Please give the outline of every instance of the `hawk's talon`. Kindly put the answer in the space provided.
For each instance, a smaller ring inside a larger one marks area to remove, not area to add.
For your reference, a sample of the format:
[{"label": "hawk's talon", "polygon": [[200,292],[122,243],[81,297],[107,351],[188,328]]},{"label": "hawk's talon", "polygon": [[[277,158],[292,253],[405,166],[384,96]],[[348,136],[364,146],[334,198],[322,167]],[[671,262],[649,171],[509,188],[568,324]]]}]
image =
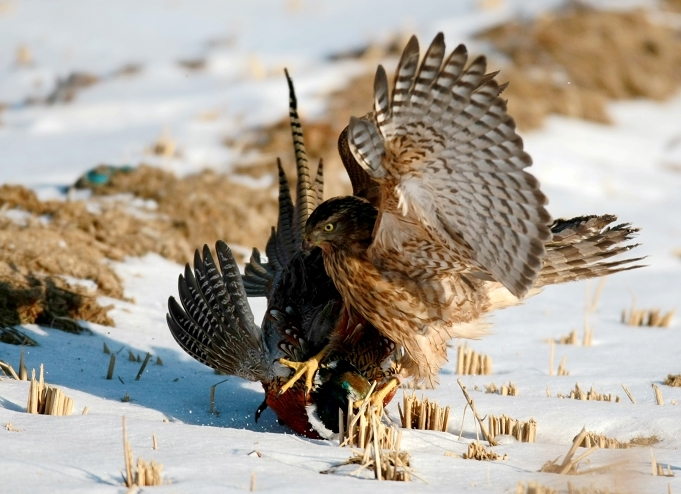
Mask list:
[{"label": "hawk's talon", "polygon": [[[380,390],[373,393],[365,398],[365,400],[369,400],[369,405],[373,407],[383,408],[383,403],[388,395],[400,384],[400,380],[395,377],[392,377],[385,386],[383,386]],[[365,401],[363,400],[355,404],[356,407],[361,408]]]},{"label": "hawk's talon", "polygon": [[280,396],[288,390],[305,374],[305,392],[306,396],[311,391],[313,379],[319,367],[320,362],[327,352],[326,348],[305,362],[295,362],[283,358],[279,359],[279,363],[288,367],[289,367],[295,371],[294,375],[282,386],[277,395]]},{"label": "hawk's talon", "polygon": [[385,398],[391,393],[393,389],[399,385],[399,379],[394,377],[389,380],[387,384],[378,391],[371,395],[371,405],[373,406],[382,408],[384,403]]},{"label": "hawk's talon", "polygon": [[279,359],[279,363],[288,367],[296,371],[292,377],[282,386],[278,393],[278,397],[290,389],[305,373],[305,394],[307,395],[312,388],[312,380],[319,367],[319,362],[314,359],[314,357],[309,360],[304,362],[296,362],[285,359]]}]

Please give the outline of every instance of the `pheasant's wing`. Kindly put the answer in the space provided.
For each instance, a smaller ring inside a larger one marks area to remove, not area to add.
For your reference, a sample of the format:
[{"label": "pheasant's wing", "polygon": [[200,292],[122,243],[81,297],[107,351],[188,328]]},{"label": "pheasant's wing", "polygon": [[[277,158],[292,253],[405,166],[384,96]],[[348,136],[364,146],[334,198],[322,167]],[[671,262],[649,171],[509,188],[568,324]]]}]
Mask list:
[{"label": "pheasant's wing", "polygon": [[381,186],[380,214],[369,253],[375,263],[389,263],[391,269],[410,276],[432,269],[477,271],[479,276],[496,279],[519,298],[528,292],[542,266],[546,241],[551,238],[550,216],[544,207],[547,201],[535,177],[522,170],[531,164],[531,157],[524,152],[521,138],[516,134],[514,120],[506,113],[506,103],[499,96],[503,88],[494,79],[495,74],[485,75],[486,60],[478,56],[466,69],[467,51],[461,44],[445,59],[444,37],[441,32],[435,38],[420,65],[418,41],[413,36],[402,54],[391,93],[384,69],[379,66],[375,80],[374,112],[366,119],[351,118],[348,133],[349,147],[355,159]]},{"label": "pheasant's wing", "polygon": [[271,289],[276,277],[289,262],[301,249],[300,233],[293,226],[294,208],[286,175],[278,160],[279,182],[279,213],[277,227],[273,229],[266,245],[267,261],[262,260],[260,253],[257,248],[253,249],[249,263],[244,268],[243,283],[248,296],[256,297],[269,296]]},{"label": "pheasant's wing", "polygon": [[185,351],[197,360],[215,369],[253,381],[264,380],[268,374],[268,364],[267,351],[263,343],[261,330],[254,322],[253,315],[249,306],[237,264],[228,246],[220,241],[215,245],[222,273],[216,265],[209,248],[204,245],[203,258],[196,252],[194,263],[194,273],[187,264],[184,276],[180,275],[178,285],[181,306],[173,297],[169,297],[167,320],[168,325],[174,338]]}]

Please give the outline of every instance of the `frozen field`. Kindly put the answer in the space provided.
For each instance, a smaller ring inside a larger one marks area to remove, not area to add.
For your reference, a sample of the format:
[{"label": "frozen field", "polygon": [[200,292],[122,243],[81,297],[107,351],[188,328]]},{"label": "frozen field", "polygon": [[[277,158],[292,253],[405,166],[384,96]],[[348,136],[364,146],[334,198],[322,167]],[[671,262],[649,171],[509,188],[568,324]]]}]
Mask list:
[{"label": "frozen field", "polygon": [[[549,339],[583,331],[587,291],[594,292],[598,281],[549,288],[520,306],[493,315],[493,335],[468,345],[494,359],[492,376],[462,376],[481,414],[505,415],[539,423],[536,444],[506,442],[494,449],[509,456],[506,461],[480,462],[460,458],[476,435],[470,411],[461,424],[465,400],[457,384],[455,347],[437,389],[422,392],[453,409],[448,433],[405,431],[402,446],[412,454],[412,468],[426,482],[386,483],[318,473],[348,458],[350,451],[331,442],[302,439],[278,424],[271,409],[255,425],[253,415],[264,396],[260,386],[232,377],[216,389],[217,414],[209,414],[209,387],[225,378],[189,358],[173,340],[165,322],[167,296],[174,295],[181,266],[153,254],[114,265],[132,302],[110,299],[115,328],[89,324],[93,334],[78,336],[32,325],[23,327],[41,346],[25,348],[28,370],[44,363],[47,383],[57,385],[75,401],[74,414],[66,418],[25,414],[29,383],[3,378],[0,382],[0,492],[123,492],[122,416],[127,416],[128,434],[135,455],[162,463],[168,485],[148,489],[161,493],[249,491],[254,474],[256,492],[512,492],[519,481],[535,481],[566,493],[568,480],[578,486],[600,486],[614,492],[681,492],[681,389],[662,385],[667,375],[681,373],[681,328],[677,319],[669,328],[630,327],[619,322],[623,308],[681,310],[681,95],[665,102],[636,101],[611,103],[609,110],[615,124],[608,126],[554,116],[541,129],[522,135],[554,217],[612,213],[640,228],[638,255],[647,255],[646,268],[609,277],[588,323],[594,328],[593,346],[555,345],[555,366],[565,357],[569,376],[549,376]],[[158,159],[157,165],[184,175],[208,167],[229,173],[238,151],[222,145],[225,136],[236,136],[244,128],[272,123],[287,114],[287,89],[280,70],[285,65],[295,74],[299,104],[305,118],[323,114],[325,93],[344,84],[360,69],[355,61],[329,62],[328,56],[405,31],[417,33],[425,44],[442,29],[449,47],[468,41],[475,30],[515,16],[534,14],[559,2],[541,1],[521,9],[522,2],[501,2],[497,9],[483,10],[478,2],[432,1],[425,7],[407,2],[335,2],[307,1],[226,3],[166,1],[143,2],[123,1],[106,5],[68,1],[0,1],[0,103],[7,105],[0,113],[0,183],[19,183],[35,189],[44,197],[55,197],[85,171],[102,162],[136,164],[149,159],[144,150],[167,131],[182,150],[181,157]],[[619,462],[605,473],[570,477],[538,472],[543,464],[565,454],[581,427],[622,441],[657,436],[652,449],[658,462],[670,466],[676,477],[651,477],[651,447],[595,451],[584,470]],[[79,92],[72,102],[49,105],[38,102],[53,93],[55,79],[75,71],[97,75],[99,82]],[[568,394],[574,385],[621,397],[620,403],[558,399],[556,393]],[[135,380],[140,364],[127,361],[128,350],[143,357],[147,351],[162,358],[163,366],[150,363],[140,381]],[[483,393],[486,383],[506,384],[511,380],[520,392],[512,397]],[[20,347],[0,343],[0,358],[18,368]],[[109,357],[101,351],[104,344],[119,355],[114,380],[105,380]],[[30,46],[32,63],[17,67],[15,49]],[[176,62],[204,59],[202,71],[191,70]],[[263,318],[264,300],[252,299],[257,322]],[[652,383],[661,387],[665,405],[656,404]],[[138,72],[121,76],[120,68],[138,63]],[[637,404],[627,399],[621,384],[627,385]],[[152,432],[158,438],[158,450],[152,450]],[[387,409],[397,416],[397,399]],[[18,431],[3,430],[9,421]]]}]

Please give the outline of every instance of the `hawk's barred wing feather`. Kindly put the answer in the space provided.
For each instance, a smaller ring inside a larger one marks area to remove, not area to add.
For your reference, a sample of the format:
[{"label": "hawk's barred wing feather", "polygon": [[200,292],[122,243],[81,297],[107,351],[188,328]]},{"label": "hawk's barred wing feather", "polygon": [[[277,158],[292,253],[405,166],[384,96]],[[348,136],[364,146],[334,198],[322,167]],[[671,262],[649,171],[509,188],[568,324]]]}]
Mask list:
[{"label": "hawk's barred wing feather", "polygon": [[[478,57],[465,69],[467,54],[462,44],[444,61],[444,37],[438,33],[420,65],[418,42],[413,37],[405,49],[397,69],[393,90],[389,93],[386,72],[379,66],[375,81],[374,113],[367,118],[351,120],[348,132],[348,144],[353,157],[381,187],[381,213],[369,254],[376,260],[397,253],[402,259],[390,259],[391,268],[418,264],[422,259],[422,243],[403,241],[412,238],[438,243],[447,252],[451,270],[459,272],[472,269],[487,272],[517,296],[525,295],[536,279],[545,255],[544,243],[550,239],[550,216],[544,207],[547,201],[534,177],[523,170],[531,161],[500,96],[505,86],[500,86],[491,74],[486,75],[485,57]],[[395,220],[400,223],[401,236],[397,238],[394,233]]]},{"label": "hawk's barred wing feather", "polygon": [[547,245],[547,254],[544,260],[544,264],[536,283],[536,287],[608,275],[641,267],[637,262],[642,260],[646,257],[629,258],[617,261],[605,261],[611,258],[629,251],[640,244],[627,244],[639,230],[626,223],[608,226],[618,219],[613,215],[593,215],[572,218],[568,220],[558,219],[552,225],[553,238]]}]

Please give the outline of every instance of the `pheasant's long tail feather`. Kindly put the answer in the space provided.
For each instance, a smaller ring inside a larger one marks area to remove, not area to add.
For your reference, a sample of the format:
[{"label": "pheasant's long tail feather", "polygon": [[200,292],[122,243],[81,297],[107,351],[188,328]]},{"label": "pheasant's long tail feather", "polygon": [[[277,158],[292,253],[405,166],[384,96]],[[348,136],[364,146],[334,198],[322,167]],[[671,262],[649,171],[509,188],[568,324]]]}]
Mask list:
[{"label": "pheasant's long tail feather", "polygon": [[297,110],[297,101],[292,81],[286,71],[289,88],[289,111],[292,135],[296,161],[297,179],[295,204],[292,199],[287,177],[279,160],[277,160],[279,177],[279,215],[276,230],[274,227],[266,246],[267,261],[262,259],[258,250],[254,249],[249,262],[246,266],[243,279],[248,296],[269,296],[275,278],[302,248],[302,233],[307,219],[313,210],[323,199],[323,168],[321,160],[313,183],[311,178],[301,125]]},{"label": "pheasant's long tail feather", "polygon": [[221,272],[218,268],[208,247],[204,246],[203,259],[197,250],[194,262],[194,273],[187,264],[184,276],[180,275],[178,285],[180,304],[171,296],[168,302],[167,322],[174,338],[185,351],[197,360],[219,371],[254,381],[266,379],[268,370],[266,353],[260,328],[255,324],[236,262],[228,246],[220,241],[215,245]]},{"label": "pheasant's long tail feather", "polygon": [[593,278],[642,267],[638,262],[645,257],[640,257],[617,260],[610,259],[628,251],[639,245],[628,243],[639,230],[626,223],[608,226],[618,219],[613,215],[593,215],[573,218],[568,220],[560,219],[556,220],[551,227],[553,238],[546,244],[547,254],[534,287],[541,287],[546,285]]},{"label": "pheasant's long tail feather", "polygon": [[295,215],[293,219],[293,223],[294,229],[300,232],[304,226],[309,216],[315,208],[316,199],[316,195],[312,185],[301,125],[297,110],[297,101],[292,81],[286,69],[285,72],[289,88],[289,113],[295,154],[298,179],[297,184],[297,195],[295,207]]}]

